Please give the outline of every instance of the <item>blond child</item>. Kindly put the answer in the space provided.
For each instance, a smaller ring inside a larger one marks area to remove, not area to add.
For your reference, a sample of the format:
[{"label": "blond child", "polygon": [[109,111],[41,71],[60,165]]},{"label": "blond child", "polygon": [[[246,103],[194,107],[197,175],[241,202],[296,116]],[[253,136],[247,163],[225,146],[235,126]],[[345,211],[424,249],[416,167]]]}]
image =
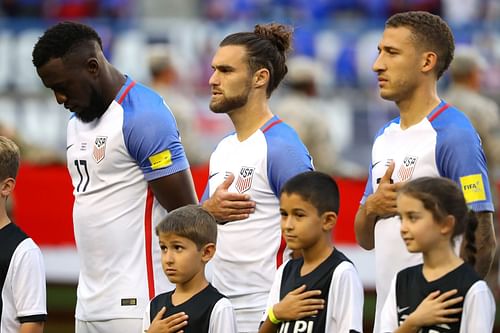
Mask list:
[{"label": "blond child", "polygon": [[5,333],[42,333],[47,316],[46,305],[46,286],[44,262],[39,247],[16,225],[10,221],[6,211],[6,203],[15,186],[20,157],[19,149],[15,143],[6,137],[0,136],[0,286],[1,290],[0,307],[0,332]]}]

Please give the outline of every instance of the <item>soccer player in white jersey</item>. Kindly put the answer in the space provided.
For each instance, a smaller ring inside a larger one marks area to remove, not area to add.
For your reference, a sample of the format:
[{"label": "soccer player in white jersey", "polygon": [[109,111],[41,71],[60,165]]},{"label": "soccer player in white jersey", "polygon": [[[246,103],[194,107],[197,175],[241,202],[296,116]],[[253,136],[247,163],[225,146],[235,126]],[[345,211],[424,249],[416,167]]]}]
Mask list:
[{"label": "soccer player in white jersey", "polygon": [[6,211],[6,201],[15,187],[15,179],[18,171],[20,156],[19,149],[15,143],[5,137],[0,136],[0,294],[0,333],[42,333],[47,316],[46,305],[46,288],[44,263],[40,249],[20,228],[10,221]]},{"label": "soccer player in white jersey", "polygon": [[161,97],[153,91],[121,73],[104,58],[100,36],[90,27],[79,23],[63,22],[48,29],[34,46],[33,62],[44,85],[53,91],[57,102],[73,112],[68,124],[67,143],[67,164],[74,188],[73,220],[76,244],[80,260],[80,273],[77,294],[76,333],[107,332],[141,332],[144,310],[150,299],[171,287],[163,275],[160,265],[160,255],[154,230],[155,225],[171,210],[197,201],[187,159],[181,144],[174,117]]},{"label": "soccer player in white jersey", "polygon": [[[292,33],[288,27],[278,24],[256,25],[254,32],[242,32],[229,35],[221,42],[212,62],[213,73],[209,81],[212,91],[210,108],[213,112],[227,114],[233,123],[236,132],[223,139],[218,145],[210,158],[209,181],[204,197],[203,207],[211,212],[219,221],[217,242],[218,248],[212,263],[212,284],[231,301],[235,309],[239,332],[257,332],[260,320],[264,312],[269,291],[277,268],[283,260],[284,250],[281,234],[278,195],[284,183],[296,174],[313,169],[309,154],[293,129],[274,116],[268,106],[268,100],[287,72],[285,60],[290,47]],[[229,220],[237,221],[224,223]]]},{"label": "soccer player in white jersey", "polygon": [[389,290],[390,283],[395,273],[404,268],[422,262],[422,254],[409,254],[399,234],[400,219],[396,215],[396,192],[403,182],[423,176],[441,176],[449,178],[459,184],[471,209],[478,213],[479,225],[475,234],[478,250],[475,268],[479,275],[484,277],[490,268],[496,243],[493,230],[492,214],[493,208],[489,186],[487,168],[479,137],[468,119],[459,111],[439,98],[437,94],[437,81],[448,67],[453,57],[454,42],[451,30],[440,17],[424,12],[407,12],[396,14],[387,20],[382,38],[378,46],[379,54],[373,65],[373,70],[377,73],[381,97],[395,102],[401,115],[387,124],[377,133],[372,150],[372,164],[365,192],[355,220],[355,230],[358,243],[365,249],[375,249],[377,302],[374,332],[379,332],[380,311]]}]

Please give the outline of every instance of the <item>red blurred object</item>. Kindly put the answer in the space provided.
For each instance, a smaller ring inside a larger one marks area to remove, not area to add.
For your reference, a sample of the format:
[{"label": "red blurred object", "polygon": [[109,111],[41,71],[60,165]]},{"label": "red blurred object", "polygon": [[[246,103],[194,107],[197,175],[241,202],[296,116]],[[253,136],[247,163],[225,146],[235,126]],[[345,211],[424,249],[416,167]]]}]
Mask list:
[{"label": "red blurred object", "polygon": [[[13,213],[16,223],[36,241],[40,246],[52,246],[74,244],[72,217],[72,210],[73,200],[71,180],[65,166],[36,166],[23,164],[20,169],[14,194],[14,209]],[[340,192],[340,213],[334,232],[334,239],[337,244],[355,244],[354,225],[354,220],[365,185],[365,180],[336,178]],[[208,164],[190,167],[192,174],[197,194],[200,199],[208,179]]]},{"label": "red blurred object", "polygon": [[16,186],[14,190],[14,209],[13,214],[15,222],[36,242],[40,245],[61,245],[74,244],[74,239],[72,219],[72,212],[73,200],[71,179],[65,167],[63,166],[35,166],[22,163],[16,181]]}]

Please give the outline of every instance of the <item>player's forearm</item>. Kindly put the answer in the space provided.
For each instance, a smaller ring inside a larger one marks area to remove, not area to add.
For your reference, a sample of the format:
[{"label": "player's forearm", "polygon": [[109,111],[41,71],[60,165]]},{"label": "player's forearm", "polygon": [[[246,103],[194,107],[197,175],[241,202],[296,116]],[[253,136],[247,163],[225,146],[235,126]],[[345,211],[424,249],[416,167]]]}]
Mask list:
[{"label": "player's forearm", "polygon": [[275,333],[277,330],[277,325],[275,325],[268,319],[270,318],[266,318],[266,319],[262,324],[259,329],[258,333]]},{"label": "player's forearm", "polygon": [[358,210],[356,215],[354,224],[356,237],[358,244],[366,250],[370,250],[374,248],[374,229],[376,217],[372,215],[367,213],[365,205],[361,205]]},{"label": "player's forearm", "polygon": [[493,224],[493,216],[491,212],[477,212],[478,224],[475,234],[475,241],[477,253],[476,254],[476,259],[475,270],[483,279],[487,274],[491,267],[495,253],[496,247],[496,239]]},{"label": "player's forearm", "polygon": [[19,333],[43,333],[44,323],[45,322],[29,322],[27,323],[22,323],[20,326]]},{"label": "player's forearm", "polygon": [[409,316],[407,319],[403,321],[403,323],[393,332],[396,333],[416,333],[422,328],[412,322],[412,320]]}]

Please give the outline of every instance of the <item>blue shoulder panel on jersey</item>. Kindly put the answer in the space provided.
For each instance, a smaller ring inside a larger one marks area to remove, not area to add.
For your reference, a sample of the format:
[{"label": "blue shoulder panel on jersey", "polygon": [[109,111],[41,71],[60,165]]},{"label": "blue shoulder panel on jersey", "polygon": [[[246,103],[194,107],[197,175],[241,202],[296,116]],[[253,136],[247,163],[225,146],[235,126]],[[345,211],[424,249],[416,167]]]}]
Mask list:
[{"label": "blue shoulder panel on jersey", "polygon": [[[161,97],[155,92],[141,84],[137,83],[128,93],[121,103],[124,110],[123,133],[126,146],[130,154],[138,163],[147,181],[154,180],[190,168],[180,140],[175,118]],[[130,78],[128,78],[124,88],[129,84]]]},{"label": "blue shoulder panel on jersey", "polygon": [[[368,196],[372,194],[373,192],[372,179],[372,175],[373,161],[370,159],[371,160],[368,171],[368,178],[363,196],[360,202],[360,204],[364,204]],[[378,137],[382,135],[387,127],[389,127],[391,124],[396,123],[396,124],[400,123],[400,117],[396,117],[387,123],[381,128],[379,129],[374,138],[373,143],[374,144]]]},{"label": "blue shoulder panel on jersey", "polygon": [[200,200],[200,203],[202,203],[208,199],[209,197],[210,190],[209,183],[207,180],[207,184]]},{"label": "blue shoulder panel on jersey", "polygon": [[[479,136],[467,117],[461,112],[451,105],[448,109],[434,119],[431,123],[437,133],[436,154],[436,162],[440,175],[451,179],[461,186],[465,196],[472,209],[476,211],[493,211],[491,192],[488,179],[488,173],[486,161]],[[477,181],[482,188],[478,189],[478,194],[471,193],[470,186],[476,186]]]},{"label": "blue shoulder panel on jersey", "polygon": [[291,127],[284,123],[276,116],[274,117],[261,127],[267,141],[268,153],[267,157],[268,177],[271,187],[276,196],[279,196],[282,187],[288,179],[300,173],[314,170],[311,162],[311,158],[306,148],[299,138],[295,131]]}]

